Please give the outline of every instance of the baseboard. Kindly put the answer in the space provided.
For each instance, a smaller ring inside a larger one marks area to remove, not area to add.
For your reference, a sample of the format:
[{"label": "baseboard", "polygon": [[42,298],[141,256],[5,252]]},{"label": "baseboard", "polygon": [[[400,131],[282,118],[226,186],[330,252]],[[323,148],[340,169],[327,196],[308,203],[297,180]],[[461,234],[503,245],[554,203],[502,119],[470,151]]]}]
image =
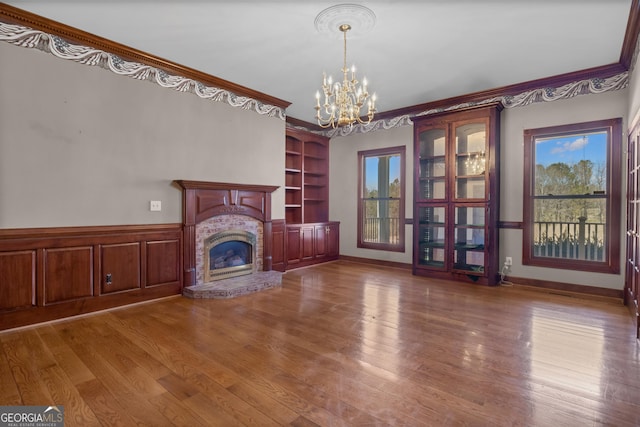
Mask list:
[{"label": "baseboard", "polygon": [[583,285],[528,278],[518,277],[512,277],[510,276],[505,279],[507,280],[515,285],[531,288],[535,290],[557,293],[563,293],[567,295],[575,294],[586,295],[605,298],[613,298],[622,301],[623,297],[623,290],[614,289]]},{"label": "baseboard", "polygon": [[403,269],[412,270],[412,266],[411,264],[389,261],[380,260],[367,258],[356,257],[350,256],[340,255],[339,259],[341,260],[360,263],[393,268],[399,268]]},{"label": "baseboard", "polygon": [[[505,279],[517,286],[527,287],[533,290],[542,291],[552,293],[560,293],[572,296],[588,296],[602,298],[615,299],[622,302],[623,296],[623,290],[598,287],[535,279],[519,277],[508,277]],[[350,256],[340,255],[340,260],[354,262],[364,264],[411,270],[412,266],[411,264]]]}]

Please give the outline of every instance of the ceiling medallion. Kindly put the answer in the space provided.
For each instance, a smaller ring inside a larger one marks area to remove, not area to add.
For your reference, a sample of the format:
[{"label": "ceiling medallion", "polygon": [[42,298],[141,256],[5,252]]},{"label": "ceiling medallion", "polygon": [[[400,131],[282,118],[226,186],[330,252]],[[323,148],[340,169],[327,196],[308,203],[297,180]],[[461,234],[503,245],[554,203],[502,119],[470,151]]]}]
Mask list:
[{"label": "ceiling medallion", "polygon": [[328,35],[335,38],[342,38],[343,33],[340,30],[340,25],[347,24],[351,26],[350,37],[356,37],[369,33],[375,25],[376,17],[373,11],[366,7],[355,4],[339,4],[325,9],[318,14],[314,22],[316,30],[321,34]]}]

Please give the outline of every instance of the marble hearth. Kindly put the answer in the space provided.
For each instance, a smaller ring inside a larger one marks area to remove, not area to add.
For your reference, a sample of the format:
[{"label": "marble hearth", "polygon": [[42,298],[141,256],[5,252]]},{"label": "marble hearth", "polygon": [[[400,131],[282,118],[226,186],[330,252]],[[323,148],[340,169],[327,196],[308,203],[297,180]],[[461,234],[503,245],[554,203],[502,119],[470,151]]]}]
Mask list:
[{"label": "marble hearth", "polygon": [[[184,282],[183,295],[190,298],[231,298],[281,286],[283,273],[271,270],[271,193],[279,187],[272,186],[250,185],[179,180],[175,182],[183,189],[184,265]],[[206,241],[213,236],[231,230],[242,230],[255,237],[255,261],[250,274],[210,281],[210,275],[205,270],[207,264]]]}]

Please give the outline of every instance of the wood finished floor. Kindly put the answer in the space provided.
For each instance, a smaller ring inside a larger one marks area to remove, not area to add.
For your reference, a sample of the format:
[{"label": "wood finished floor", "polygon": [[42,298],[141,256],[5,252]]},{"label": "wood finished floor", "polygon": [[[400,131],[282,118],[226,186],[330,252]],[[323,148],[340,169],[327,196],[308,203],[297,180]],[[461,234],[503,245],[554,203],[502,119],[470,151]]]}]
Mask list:
[{"label": "wood finished floor", "polygon": [[288,272],[281,288],[229,300],[193,300],[179,297],[50,324],[0,334],[0,405],[64,405],[66,426],[171,426],[253,425],[262,426],[597,426],[640,426],[640,351],[626,307],[612,301],[583,299],[506,287],[490,288],[415,277],[407,271],[340,261]]}]

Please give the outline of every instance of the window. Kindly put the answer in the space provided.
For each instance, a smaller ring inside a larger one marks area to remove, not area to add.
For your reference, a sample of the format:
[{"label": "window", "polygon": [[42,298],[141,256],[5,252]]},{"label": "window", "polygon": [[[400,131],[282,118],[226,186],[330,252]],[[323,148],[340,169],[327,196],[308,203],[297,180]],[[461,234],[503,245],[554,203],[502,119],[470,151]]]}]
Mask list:
[{"label": "window", "polygon": [[620,118],[592,122],[525,130],[524,135],[525,166],[524,175],[524,209],[523,264],[530,265],[598,272],[619,273],[621,186],[621,162],[622,122]]},{"label": "window", "polygon": [[405,146],[358,152],[359,170],[358,235],[358,247],[364,248],[403,252],[404,248],[405,162]]}]

